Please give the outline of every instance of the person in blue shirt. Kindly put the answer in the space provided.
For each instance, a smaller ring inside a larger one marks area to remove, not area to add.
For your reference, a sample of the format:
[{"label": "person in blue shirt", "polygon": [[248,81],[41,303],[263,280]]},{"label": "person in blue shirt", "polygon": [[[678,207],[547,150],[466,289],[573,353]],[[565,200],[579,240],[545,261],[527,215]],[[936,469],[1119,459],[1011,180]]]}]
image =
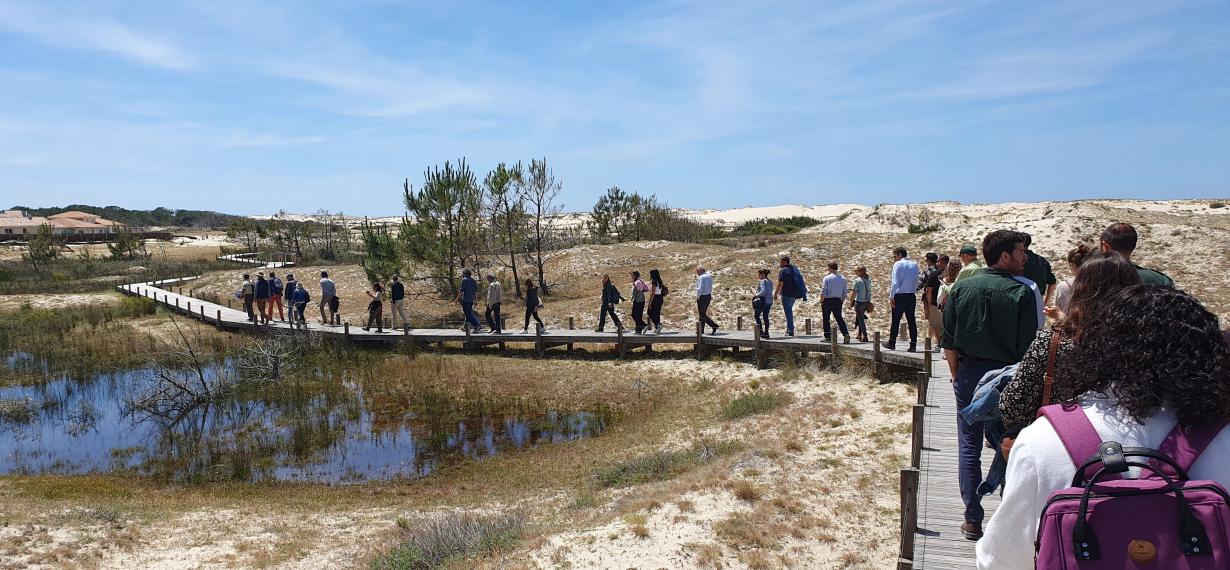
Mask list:
[{"label": "person in blue shirt", "polygon": [[476,280],[473,279],[471,270],[465,269],[463,273],[459,295],[459,300],[462,307],[465,319],[465,325],[463,325],[463,329],[467,327],[473,332],[480,332],[482,327],[479,320],[474,310],[474,305],[476,301],[478,288]]},{"label": "person in blue shirt", "polygon": [[295,288],[292,293],[292,298],[294,305],[294,313],[293,318],[300,327],[306,327],[306,321],[304,313],[306,307],[310,299],[308,291],[304,288],[303,284],[292,280],[288,280],[288,287],[293,284]]},{"label": "person in blue shirt", "polygon": [[847,280],[838,271],[838,262],[830,262],[828,266],[829,274],[825,276],[822,282],[822,303],[823,327],[826,340],[836,332],[831,330],[830,323],[830,318],[834,316],[838,327],[843,337],[843,343],[850,344],[850,335],[842,313],[843,302],[848,290]]},{"label": "person in blue shirt", "polygon": [[890,337],[884,347],[895,351],[900,324],[903,316],[907,319],[910,337],[909,352],[915,352],[917,345],[917,326],[915,318],[915,312],[917,300],[916,295],[919,276],[919,264],[907,258],[908,252],[904,247],[896,247],[893,252],[895,262],[892,267],[890,293],[890,303],[892,310]]},{"label": "person in blue shirt", "polygon": [[782,256],[779,261],[779,268],[778,280],[774,294],[774,298],[780,298],[786,323],[786,337],[795,335],[793,306],[797,299],[805,297],[805,293],[797,290],[795,275],[797,269],[792,265],[789,256]]},{"label": "person in blue shirt", "polygon": [[773,298],[773,284],[769,279],[770,269],[761,269],[758,273],[759,280],[757,289],[756,289],[752,298],[755,320],[764,338],[769,338],[769,316]]}]

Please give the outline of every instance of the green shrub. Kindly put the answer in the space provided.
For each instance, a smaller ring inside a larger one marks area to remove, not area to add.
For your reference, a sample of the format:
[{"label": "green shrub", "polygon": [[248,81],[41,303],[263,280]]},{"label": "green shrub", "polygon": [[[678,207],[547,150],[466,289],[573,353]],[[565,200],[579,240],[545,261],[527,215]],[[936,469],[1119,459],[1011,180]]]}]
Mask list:
[{"label": "green shrub", "polygon": [[1213,209],[1222,208],[1226,206],[1225,202],[1219,201],[1214,201],[1209,204],[1209,208],[1215,208]]},{"label": "green shrub", "polygon": [[595,475],[598,484],[604,488],[629,486],[654,481],[671,479],[688,470],[708,463],[716,458],[734,453],[741,450],[743,445],[735,441],[726,440],[714,442],[700,442],[687,449],[671,451],[659,451],[635,457],[599,471]]},{"label": "green shrub", "polygon": [[782,235],[796,232],[802,229],[820,224],[821,220],[805,216],[794,216],[783,218],[764,218],[747,221],[731,229],[728,235],[735,236],[772,235]]},{"label": "green shrub", "polygon": [[724,406],[721,414],[723,418],[731,420],[768,412],[794,401],[792,395],[787,392],[779,391],[754,391],[735,398]]},{"label": "green shrub", "polygon": [[442,515],[418,521],[397,520],[398,543],[372,560],[369,566],[373,570],[411,570],[439,568],[451,563],[508,549],[512,547],[521,540],[527,525],[526,517],[519,512],[484,516],[467,513]]}]

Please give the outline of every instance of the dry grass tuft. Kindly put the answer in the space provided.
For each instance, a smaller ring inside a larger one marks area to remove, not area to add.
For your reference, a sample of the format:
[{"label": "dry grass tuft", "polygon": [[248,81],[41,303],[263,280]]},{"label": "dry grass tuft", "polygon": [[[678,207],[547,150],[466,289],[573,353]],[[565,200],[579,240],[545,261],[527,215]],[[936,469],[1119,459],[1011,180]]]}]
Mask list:
[{"label": "dry grass tuft", "polygon": [[739,480],[731,483],[730,487],[733,493],[738,499],[751,503],[758,501],[762,496],[761,492],[750,480]]}]

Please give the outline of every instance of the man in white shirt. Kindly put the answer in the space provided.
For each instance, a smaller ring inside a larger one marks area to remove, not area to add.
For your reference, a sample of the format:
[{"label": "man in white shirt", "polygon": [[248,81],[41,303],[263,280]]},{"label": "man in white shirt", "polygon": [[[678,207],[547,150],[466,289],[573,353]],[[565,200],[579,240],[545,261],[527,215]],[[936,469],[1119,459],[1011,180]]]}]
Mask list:
[{"label": "man in white shirt", "polygon": [[707,314],[708,309],[712,301],[713,283],[713,275],[702,266],[696,268],[697,279],[696,290],[697,307],[699,320],[702,325],[711,327],[712,331],[711,334],[716,334],[719,325],[711,319]]},{"label": "man in white shirt", "polygon": [[919,273],[919,267],[917,263],[907,258],[907,250],[903,247],[896,247],[893,252],[895,262],[892,268],[890,292],[890,302],[892,310],[890,337],[884,348],[896,350],[896,342],[902,317],[906,317],[910,336],[909,352],[915,352],[917,345],[917,326],[915,316],[915,312],[917,300],[916,295]]},{"label": "man in white shirt", "polygon": [[838,273],[838,265],[835,261],[828,264],[829,273],[823,278],[822,291],[823,328],[826,341],[832,333],[830,326],[830,315],[835,316],[838,327],[843,337],[845,345],[850,343],[850,337],[846,323],[842,314],[842,307],[844,298],[848,291],[848,287],[846,279]]}]

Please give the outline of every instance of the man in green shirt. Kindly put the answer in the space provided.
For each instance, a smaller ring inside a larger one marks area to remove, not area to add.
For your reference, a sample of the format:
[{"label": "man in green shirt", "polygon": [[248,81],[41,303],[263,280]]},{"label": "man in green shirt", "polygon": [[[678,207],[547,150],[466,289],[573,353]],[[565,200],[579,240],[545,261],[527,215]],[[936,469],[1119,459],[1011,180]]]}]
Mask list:
[{"label": "man in green shirt", "polygon": [[986,266],[978,260],[975,246],[967,244],[960,249],[959,256],[962,262],[962,268],[953,282],[956,283],[981,272]]},{"label": "man in green shirt", "polygon": [[[1121,254],[1131,262],[1131,256],[1137,245],[1138,235],[1135,229],[1129,224],[1120,222],[1110,225],[1102,232],[1100,240],[1101,251],[1115,251]],[[1173,280],[1162,272],[1140,266],[1133,263],[1143,283],[1163,286],[1173,288],[1174,284]]]},{"label": "man in green shirt", "polygon": [[[985,373],[1019,361],[1033,340],[1038,327],[1037,304],[1033,290],[1014,278],[1024,272],[1027,235],[1016,231],[998,230],[986,235],[981,246],[988,267],[978,274],[954,284],[948,293],[940,342],[951,371],[958,410],[969,405],[979,381]],[[977,489],[983,478],[980,457],[984,432],[982,422],[968,423],[958,415],[958,464],[960,489],[965,508],[962,532],[968,540],[981,538],[984,513]]]},{"label": "man in green shirt", "polygon": [[1038,287],[1043,300],[1043,306],[1050,305],[1055,290],[1057,279],[1048,260],[1044,257],[1034,252],[1030,248],[1032,241],[1030,234],[1024,234],[1026,238],[1025,246],[1026,250],[1026,258],[1023,271],[1023,276],[1033,281]]}]

